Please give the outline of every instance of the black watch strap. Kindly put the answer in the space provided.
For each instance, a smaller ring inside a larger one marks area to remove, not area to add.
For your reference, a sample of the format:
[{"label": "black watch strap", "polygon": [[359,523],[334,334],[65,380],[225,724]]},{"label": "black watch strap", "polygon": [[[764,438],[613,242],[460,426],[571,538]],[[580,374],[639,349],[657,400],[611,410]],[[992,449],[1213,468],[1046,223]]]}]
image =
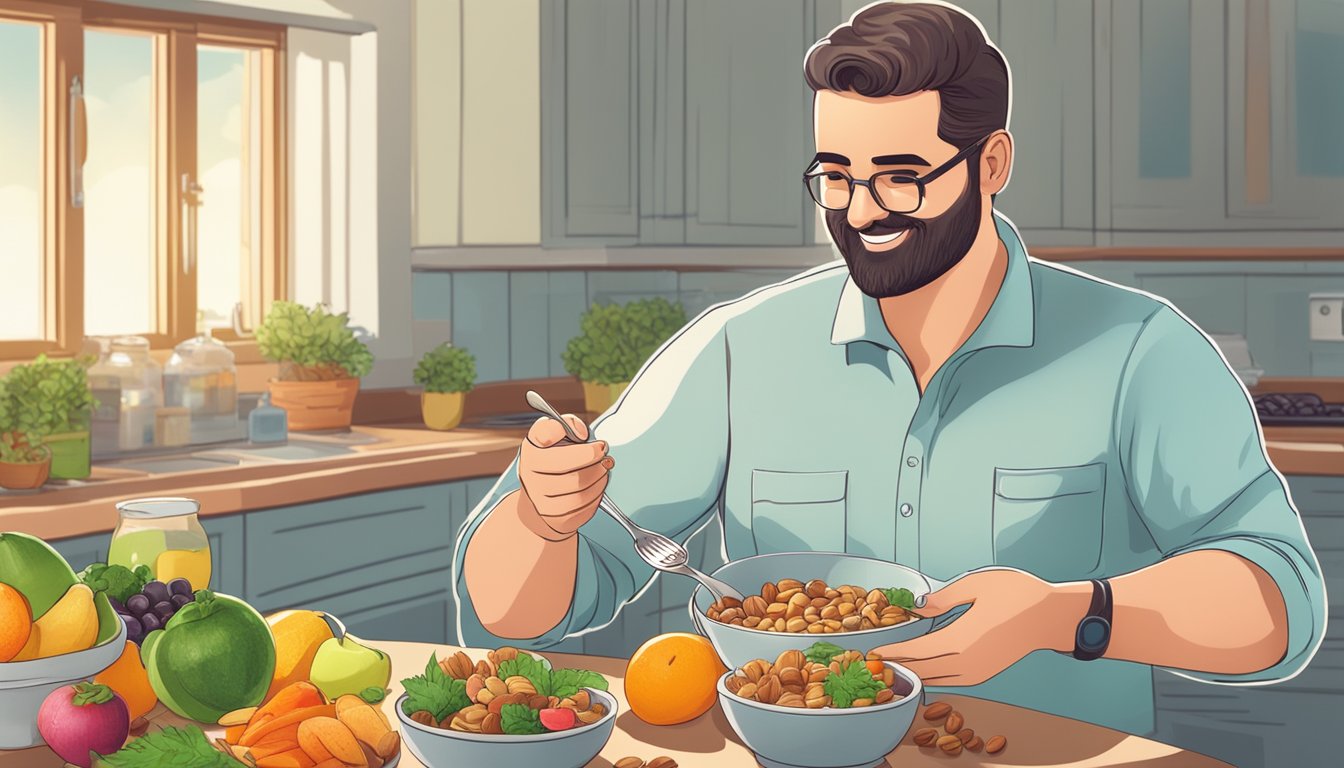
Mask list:
[{"label": "black watch strap", "polygon": [[1092,599],[1087,614],[1079,623],[1076,631],[1073,655],[1075,659],[1086,661],[1094,660],[1103,656],[1109,644],[1113,610],[1113,601],[1111,588],[1109,582],[1103,579],[1094,579]]}]

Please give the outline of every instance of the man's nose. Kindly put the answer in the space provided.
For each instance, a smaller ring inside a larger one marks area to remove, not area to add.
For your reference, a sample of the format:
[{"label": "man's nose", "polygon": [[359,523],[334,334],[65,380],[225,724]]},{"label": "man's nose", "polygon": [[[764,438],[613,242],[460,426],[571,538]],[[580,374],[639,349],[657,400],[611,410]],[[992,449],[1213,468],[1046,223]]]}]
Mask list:
[{"label": "man's nose", "polygon": [[887,211],[880,207],[874,197],[872,192],[867,186],[855,184],[853,190],[851,199],[847,214],[848,223],[855,229],[860,231],[887,216]]}]

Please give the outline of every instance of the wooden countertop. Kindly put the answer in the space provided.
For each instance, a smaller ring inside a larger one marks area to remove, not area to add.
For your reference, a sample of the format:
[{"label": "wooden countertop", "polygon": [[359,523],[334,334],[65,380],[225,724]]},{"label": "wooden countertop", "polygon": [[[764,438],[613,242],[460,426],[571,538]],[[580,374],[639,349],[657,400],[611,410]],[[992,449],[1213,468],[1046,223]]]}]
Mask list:
[{"label": "wooden countertop", "polygon": [[186,496],[201,501],[201,516],[225,515],[265,508],[311,502],[393,488],[499,475],[513,459],[524,434],[523,430],[460,428],[444,432],[431,431],[416,423],[386,426],[354,426],[351,430],[350,452],[317,459],[258,463],[169,473],[151,474],[95,467],[93,477],[78,484],[48,485],[36,492],[0,492],[0,530],[17,530],[52,540],[114,530],[118,517],[114,503],[131,498],[165,495]]},{"label": "wooden countertop", "polygon": [[[978,733],[1005,735],[1009,746],[998,755],[964,752],[952,759],[934,750],[915,746],[910,739],[922,721],[918,719],[903,743],[887,757],[886,766],[1018,766],[1092,768],[1107,766],[1151,766],[1179,768],[1227,768],[1225,763],[1155,741],[1090,724],[986,700],[950,695],[936,698],[951,703]],[[619,704],[616,727],[609,742],[587,768],[611,768],[621,757],[636,756],[646,760],[666,754],[686,768],[756,767],[751,752],[739,741],[718,705],[696,720],[677,726],[658,727],[646,724],[629,711],[623,690],[624,659],[566,654],[545,654],[558,667],[591,669],[605,675]],[[396,724],[395,701],[404,691],[398,680],[420,673],[432,651],[442,657],[459,649],[419,643],[369,641],[372,645],[390,654],[393,662],[392,692],[382,705],[390,720]],[[0,768],[60,768],[64,763],[45,747],[0,754]],[[186,722],[160,707],[149,717],[153,726],[180,726]],[[425,768],[404,745],[398,768]],[[465,649],[473,659],[484,659],[484,651]],[[210,736],[223,735],[220,728],[206,729]]]}]

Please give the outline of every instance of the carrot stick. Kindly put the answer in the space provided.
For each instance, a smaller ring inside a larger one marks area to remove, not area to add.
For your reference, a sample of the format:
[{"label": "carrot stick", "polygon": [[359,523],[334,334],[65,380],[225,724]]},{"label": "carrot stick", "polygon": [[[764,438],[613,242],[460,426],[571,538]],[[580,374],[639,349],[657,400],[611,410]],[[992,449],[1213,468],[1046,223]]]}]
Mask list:
[{"label": "carrot stick", "polygon": [[257,743],[269,733],[284,727],[302,722],[313,717],[335,717],[335,705],[325,704],[326,705],[298,709],[272,719],[254,728],[250,727],[239,742],[243,746],[251,746]]}]

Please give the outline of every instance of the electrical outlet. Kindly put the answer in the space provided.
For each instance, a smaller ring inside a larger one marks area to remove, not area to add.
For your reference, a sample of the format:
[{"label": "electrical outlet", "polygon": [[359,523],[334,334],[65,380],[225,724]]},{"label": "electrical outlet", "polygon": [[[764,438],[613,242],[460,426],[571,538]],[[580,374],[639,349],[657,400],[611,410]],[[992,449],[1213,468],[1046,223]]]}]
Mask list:
[{"label": "electrical outlet", "polygon": [[1344,342],[1344,294],[1309,294],[1309,339],[1313,341]]}]

